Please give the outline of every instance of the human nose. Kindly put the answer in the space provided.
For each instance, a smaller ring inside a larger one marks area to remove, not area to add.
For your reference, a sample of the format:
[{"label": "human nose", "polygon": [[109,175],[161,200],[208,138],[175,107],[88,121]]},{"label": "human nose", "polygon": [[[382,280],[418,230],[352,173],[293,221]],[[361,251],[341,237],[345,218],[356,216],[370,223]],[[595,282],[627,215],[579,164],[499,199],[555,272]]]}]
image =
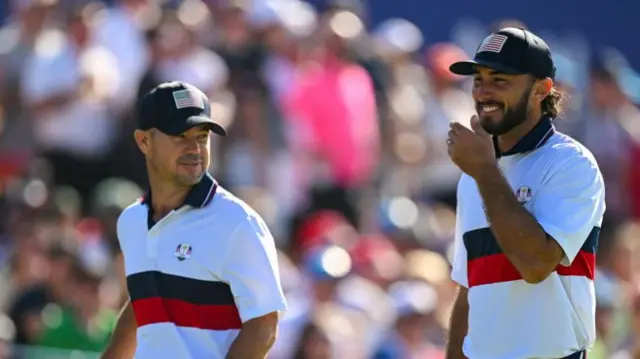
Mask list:
[{"label": "human nose", "polygon": [[186,138],[183,140],[183,144],[185,151],[185,152],[190,153],[196,154],[200,152],[200,145],[196,139],[190,138]]}]

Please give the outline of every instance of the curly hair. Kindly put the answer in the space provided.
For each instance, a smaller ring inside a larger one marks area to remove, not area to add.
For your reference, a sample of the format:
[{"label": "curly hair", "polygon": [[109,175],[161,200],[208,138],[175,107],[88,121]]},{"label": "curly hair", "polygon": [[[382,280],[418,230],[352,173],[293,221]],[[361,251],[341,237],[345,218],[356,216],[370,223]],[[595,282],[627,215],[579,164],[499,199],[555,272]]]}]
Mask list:
[{"label": "curly hair", "polygon": [[567,99],[567,94],[553,87],[548,95],[541,103],[541,109],[542,114],[549,116],[553,118],[559,117],[562,113],[564,103]]}]

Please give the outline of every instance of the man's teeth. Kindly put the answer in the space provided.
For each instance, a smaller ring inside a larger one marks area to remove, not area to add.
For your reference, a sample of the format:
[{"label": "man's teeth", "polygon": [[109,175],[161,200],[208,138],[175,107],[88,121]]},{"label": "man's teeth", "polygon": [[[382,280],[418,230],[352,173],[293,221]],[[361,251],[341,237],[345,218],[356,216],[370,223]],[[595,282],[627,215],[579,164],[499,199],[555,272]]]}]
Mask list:
[{"label": "man's teeth", "polygon": [[482,106],[481,108],[483,112],[492,112],[498,110],[499,107],[494,105],[484,105],[486,106]]}]

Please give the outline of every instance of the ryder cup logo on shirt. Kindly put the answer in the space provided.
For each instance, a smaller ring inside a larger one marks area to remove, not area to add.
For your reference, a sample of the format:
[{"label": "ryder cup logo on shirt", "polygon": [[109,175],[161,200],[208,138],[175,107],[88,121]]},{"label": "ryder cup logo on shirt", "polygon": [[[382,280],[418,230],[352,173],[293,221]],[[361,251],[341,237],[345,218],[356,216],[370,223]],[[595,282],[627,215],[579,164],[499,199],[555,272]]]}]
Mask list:
[{"label": "ryder cup logo on shirt", "polygon": [[532,196],[532,192],[530,188],[525,186],[522,186],[516,190],[516,197],[519,202],[523,204],[528,202],[531,200]]},{"label": "ryder cup logo on shirt", "polygon": [[175,255],[178,259],[180,261],[190,258],[192,250],[191,246],[188,244],[184,243],[178,245],[175,252]]},{"label": "ryder cup logo on shirt", "polygon": [[178,109],[193,107],[204,109],[204,104],[203,97],[197,89],[189,89],[174,91],[173,96],[176,107]]}]

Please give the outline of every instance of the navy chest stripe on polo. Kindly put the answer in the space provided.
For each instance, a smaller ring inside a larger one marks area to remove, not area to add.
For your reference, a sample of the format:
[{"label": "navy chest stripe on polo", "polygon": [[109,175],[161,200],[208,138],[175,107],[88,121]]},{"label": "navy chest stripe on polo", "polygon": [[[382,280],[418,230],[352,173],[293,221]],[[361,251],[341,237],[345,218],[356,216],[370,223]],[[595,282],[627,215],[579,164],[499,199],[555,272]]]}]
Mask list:
[{"label": "navy chest stripe on polo", "polygon": [[188,327],[212,330],[225,330],[241,328],[241,322],[230,286],[226,283],[207,281],[168,274],[157,271],[146,271],[127,276],[127,285],[138,326],[168,322],[183,327]]},{"label": "navy chest stripe on polo", "polygon": [[[502,252],[490,228],[482,228],[467,232],[463,236],[464,245],[467,251],[467,270],[469,287],[481,285],[513,281],[523,279],[515,267]],[[593,280],[595,273],[595,253],[597,249],[600,231],[600,227],[594,227],[588,236],[571,266],[567,267],[560,265],[554,270],[561,276],[583,276]]]}]

